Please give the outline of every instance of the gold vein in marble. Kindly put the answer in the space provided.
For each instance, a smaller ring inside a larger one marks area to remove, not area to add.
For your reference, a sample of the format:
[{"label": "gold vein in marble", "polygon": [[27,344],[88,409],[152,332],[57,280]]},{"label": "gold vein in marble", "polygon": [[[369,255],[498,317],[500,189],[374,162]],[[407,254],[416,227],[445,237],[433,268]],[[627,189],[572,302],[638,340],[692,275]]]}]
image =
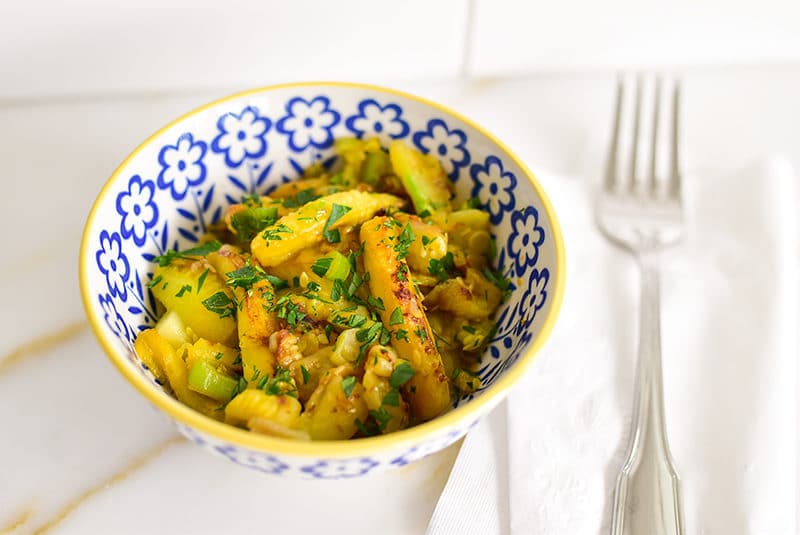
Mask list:
[{"label": "gold vein in marble", "polygon": [[13,533],[28,522],[33,513],[33,508],[29,507],[20,511],[18,515],[10,521],[7,525],[0,527],[0,535],[7,535]]},{"label": "gold vein in marble", "polygon": [[0,359],[0,375],[5,373],[24,360],[28,358],[54,348],[80,335],[89,325],[84,321],[80,321],[68,325],[53,332],[38,337],[19,346],[4,357]]},{"label": "gold vein in marble", "polygon": [[35,529],[31,535],[43,535],[54,529],[70,515],[90,499],[102,491],[109,489],[114,485],[123,481],[155,459],[171,447],[185,440],[180,436],[175,436],[157,445],[133,461],[111,477],[99,484],[91,488],[72,500],[54,516],[49,520]]}]

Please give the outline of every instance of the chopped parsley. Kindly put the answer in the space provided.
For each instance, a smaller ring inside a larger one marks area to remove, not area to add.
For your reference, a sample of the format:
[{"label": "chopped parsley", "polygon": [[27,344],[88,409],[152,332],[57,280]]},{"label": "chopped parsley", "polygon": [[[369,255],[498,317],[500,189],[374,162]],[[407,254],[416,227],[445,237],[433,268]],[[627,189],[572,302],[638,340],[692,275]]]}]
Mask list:
[{"label": "chopped parsley", "polygon": [[351,207],[334,203],[332,206],[331,211],[323,229],[323,236],[331,243],[337,243],[341,241],[341,238],[338,229],[330,229],[330,227],[336,223],[344,215],[351,210]]},{"label": "chopped parsley", "polygon": [[151,288],[155,287],[158,283],[162,281],[162,276],[158,275],[148,283],[147,284],[147,288]]},{"label": "chopped parsley", "polygon": [[389,321],[390,326],[399,325],[403,324],[404,320],[401,308],[398,305],[392,312],[390,318],[390,323]]},{"label": "chopped parsley", "polygon": [[382,405],[398,407],[400,405],[400,401],[399,392],[396,390],[390,390],[384,397],[382,401]]},{"label": "chopped parsley", "polygon": [[373,296],[369,296],[367,300],[369,306],[379,311],[385,311],[385,306],[381,298],[377,298]]},{"label": "chopped parsley", "polygon": [[219,291],[202,301],[202,303],[206,309],[219,315],[220,318],[228,317],[233,315],[236,309],[236,305],[224,291]]},{"label": "chopped parsley", "polygon": [[318,283],[314,281],[309,281],[307,285],[308,290],[313,292],[317,292],[321,290],[321,285]]},{"label": "chopped parsley", "polygon": [[255,284],[266,279],[266,274],[261,268],[254,266],[248,264],[236,270],[226,273],[226,284],[235,288],[241,288],[249,292]]},{"label": "chopped parsley", "polygon": [[370,344],[377,338],[383,327],[381,323],[376,323],[369,327],[365,329],[361,329],[357,332],[356,337],[359,342]]},{"label": "chopped parsley", "polygon": [[191,293],[192,289],[192,285],[184,284],[180,289],[175,295],[176,297],[181,298],[187,292]]},{"label": "chopped parsley", "polygon": [[279,241],[283,239],[279,234],[289,234],[293,233],[291,228],[285,224],[281,223],[276,226],[277,227],[267,229],[263,232],[262,237],[265,241]]},{"label": "chopped parsley", "polygon": [[332,261],[332,257],[324,257],[318,259],[312,264],[311,269],[316,275],[320,277],[324,277],[330,267]]},{"label": "chopped parsley", "polygon": [[303,383],[307,385],[309,381],[311,376],[310,373],[305,366],[301,364],[300,366],[301,372],[303,379]]},{"label": "chopped parsley", "polygon": [[408,250],[411,244],[415,240],[416,236],[408,222],[399,235],[394,246],[394,250],[397,254],[397,259],[400,260],[404,259],[408,254]]},{"label": "chopped parsley", "polygon": [[276,276],[265,274],[264,278],[272,284],[274,290],[279,290],[288,287],[288,283],[284,280]]},{"label": "chopped parsley", "polygon": [[427,341],[428,337],[427,331],[423,328],[422,327],[418,327],[414,332],[419,339],[423,341]]},{"label": "chopped parsley", "polygon": [[486,279],[498,288],[504,292],[504,296],[506,296],[510,293],[510,289],[511,281],[507,278],[503,276],[500,272],[496,271],[489,267],[485,267],[482,271],[482,273]]},{"label": "chopped parsley", "polygon": [[355,386],[357,380],[355,376],[348,376],[341,381],[341,387],[343,391],[348,399],[350,397]]},{"label": "chopped parsley", "polygon": [[233,214],[231,218],[231,224],[241,242],[249,242],[260,232],[267,227],[272,225],[278,220],[278,212],[276,207],[266,207],[256,206],[244,209]]},{"label": "chopped parsley", "polygon": [[409,363],[404,361],[398,364],[393,371],[390,378],[390,384],[392,388],[397,389],[406,383],[415,375],[415,371]]},{"label": "chopped parsley", "polygon": [[462,327],[463,330],[470,334],[474,334],[476,333],[476,329],[473,326],[464,324]]},{"label": "chopped parsley", "polygon": [[247,389],[248,383],[246,379],[242,376],[240,376],[236,385],[233,390],[231,394],[231,399],[237,395],[242,392],[243,392]]},{"label": "chopped parsley", "polygon": [[284,295],[277,300],[269,309],[272,312],[276,312],[278,318],[285,320],[287,324],[293,327],[297,327],[301,323],[306,320],[306,315],[295,302],[292,301],[289,295]]},{"label": "chopped parsley", "polygon": [[408,331],[404,329],[399,329],[395,332],[395,336],[397,340],[402,340],[409,341],[408,335]]},{"label": "chopped parsley", "polygon": [[447,252],[441,259],[437,259],[431,258],[429,262],[428,271],[431,275],[435,276],[442,281],[452,277],[456,274],[456,270],[453,256],[451,252]]},{"label": "chopped parsley", "polygon": [[332,301],[336,302],[346,293],[345,290],[344,285],[342,281],[338,279],[333,281],[333,283],[330,297]]},{"label": "chopped parsley", "polygon": [[171,250],[162,255],[154,257],[153,261],[158,263],[162,267],[168,266],[176,259],[192,259],[205,256],[216,251],[222,246],[221,242],[214,240],[183,251],[179,251]]},{"label": "chopped parsley", "polygon": [[350,327],[355,328],[361,327],[366,323],[367,319],[366,317],[360,314],[351,314],[348,319],[346,324]]},{"label": "chopped parsley", "polygon": [[209,271],[208,267],[199,277],[198,279],[198,283],[196,291],[198,295],[204,283],[209,272]]},{"label": "chopped parsley", "polygon": [[421,239],[423,246],[427,246],[435,241],[440,238],[438,236],[434,236],[433,238],[428,237],[430,236],[423,235],[422,234]]},{"label": "chopped parsley", "polygon": [[391,331],[385,328],[381,329],[380,339],[379,343],[382,345],[388,345],[391,341]]},{"label": "chopped parsley", "polygon": [[406,263],[400,262],[397,266],[397,281],[404,282],[408,280],[408,267]]},{"label": "chopped parsley", "polygon": [[388,423],[392,418],[391,414],[382,406],[376,411],[374,410],[369,410],[369,415],[373,417],[378,425],[378,429],[381,431],[385,430]]},{"label": "chopped parsley", "polygon": [[289,370],[278,367],[274,377],[270,379],[265,375],[258,387],[263,390],[266,394],[278,396],[281,395],[287,395],[293,397],[297,397],[297,388],[292,378]]},{"label": "chopped parsley", "polygon": [[214,356],[215,360],[219,360],[224,356],[223,353],[219,352],[217,352]]},{"label": "chopped parsley", "polygon": [[320,196],[315,194],[313,189],[310,188],[299,191],[296,195],[283,200],[283,206],[287,208],[297,208],[319,198]]}]

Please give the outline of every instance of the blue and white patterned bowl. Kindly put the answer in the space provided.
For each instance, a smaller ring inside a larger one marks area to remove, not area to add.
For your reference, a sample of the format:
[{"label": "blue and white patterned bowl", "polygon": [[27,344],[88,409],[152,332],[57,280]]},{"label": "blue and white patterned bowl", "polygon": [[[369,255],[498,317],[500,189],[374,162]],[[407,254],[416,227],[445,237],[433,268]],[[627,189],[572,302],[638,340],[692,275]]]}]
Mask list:
[{"label": "blue and white patterned bowl", "polygon": [[[496,138],[462,116],[421,98],[380,87],[339,83],[303,83],[269,87],[241,93],[207,104],[162,128],[134,150],[110,177],[95,201],[85,226],[80,253],[80,282],[84,306],[98,340],[119,370],[148,400],[174,420],[180,432],[198,444],[241,465],[272,474],[318,478],[353,477],[391,467],[404,466],[456,441],[506,396],[511,386],[520,378],[551,331],[559,311],[564,287],[564,247],[555,214],[540,185],[520,160]],[[152,258],[169,249],[190,247],[223,214],[225,207],[251,192],[262,192],[297,177],[306,166],[333,156],[332,140],[345,136],[377,136],[385,143],[398,138],[438,157],[455,183],[459,198],[477,197],[490,213],[498,248],[498,261],[513,279],[513,293],[497,314],[499,328],[483,358],[479,374],[484,386],[477,393],[457,401],[453,410],[427,423],[389,435],[347,441],[301,442],[250,433],[209,419],[167,395],[136,356],[131,346],[138,332],[156,323],[156,304],[146,285],[153,273]]]}]

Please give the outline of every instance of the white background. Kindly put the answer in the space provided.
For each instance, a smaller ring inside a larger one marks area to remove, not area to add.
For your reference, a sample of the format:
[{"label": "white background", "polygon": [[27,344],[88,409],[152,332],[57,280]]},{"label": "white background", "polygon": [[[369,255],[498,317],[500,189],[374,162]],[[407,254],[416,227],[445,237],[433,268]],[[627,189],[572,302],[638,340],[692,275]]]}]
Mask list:
[{"label": "white background", "polygon": [[[0,149],[4,253],[0,257],[0,449],[0,531],[24,518],[13,533],[28,533],[58,517],[71,501],[101,484],[101,488],[55,526],[55,533],[251,533],[265,528],[303,533],[325,526],[329,533],[367,533],[379,525],[388,533],[422,533],[444,483],[457,446],[406,473],[361,482],[291,489],[213,458],[186,444],[174,446],[126,479],[107,488],[102,484],[137,458],[175,433],[112,369],[86,327],[77,287],[77,252],[82,224],[94,197],[111,171],[139,142],[169,120],[213,98],[255,86],[301,80],[326,79],[376,82],[429,97],[466,114],[505,140],[538,173],[594,178],[601,166],[616,73],[635,69],[660,70],[680,75],[684,88],[684,152],[687,174],[730,173],[768,156],[783,155],[800,168],[800,3],[794,0],[732,1],[524,1],[460,0],[356,1],[142,1],[125,3],[80,0],[72,2],[6,0],[0,4]],[[243,511],[262,511],[270,520],[259,523]],[[47,345],[48,336],[65,331],[62,342]],[[600,531],[606,518],[588,520]]]}]

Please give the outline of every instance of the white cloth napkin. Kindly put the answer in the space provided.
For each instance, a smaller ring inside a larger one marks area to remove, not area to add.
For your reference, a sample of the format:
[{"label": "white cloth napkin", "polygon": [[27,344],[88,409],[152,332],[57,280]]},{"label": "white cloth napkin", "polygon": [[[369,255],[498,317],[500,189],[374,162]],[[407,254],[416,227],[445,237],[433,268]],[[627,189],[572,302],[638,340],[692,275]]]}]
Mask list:
[{"label": "white cloth napkin", "polygon": [[[798,277],[798,196],[796,179],[787,160],[773,159],[729,177],[690,176],[684,181],[688,231],[685,241],[662,256],[662,335],[667,426],[671,447],[682,482],[687,533],[733,535],[795,533],[796,478]],[[609,530],[610,498],[627,443],[633,397],[638,315],[638,273],[632,258],[608,244],[595,229],[586,185],[582,180],[544,175],[540,177],[558,212],[565,236],[568,263],[565,301],[557,326],[530,373],[513,391],[507,403],[507,445],[496,436],[506,412],[500,408],[468,435],[432,519],[428,534],[597,534]]]}]

